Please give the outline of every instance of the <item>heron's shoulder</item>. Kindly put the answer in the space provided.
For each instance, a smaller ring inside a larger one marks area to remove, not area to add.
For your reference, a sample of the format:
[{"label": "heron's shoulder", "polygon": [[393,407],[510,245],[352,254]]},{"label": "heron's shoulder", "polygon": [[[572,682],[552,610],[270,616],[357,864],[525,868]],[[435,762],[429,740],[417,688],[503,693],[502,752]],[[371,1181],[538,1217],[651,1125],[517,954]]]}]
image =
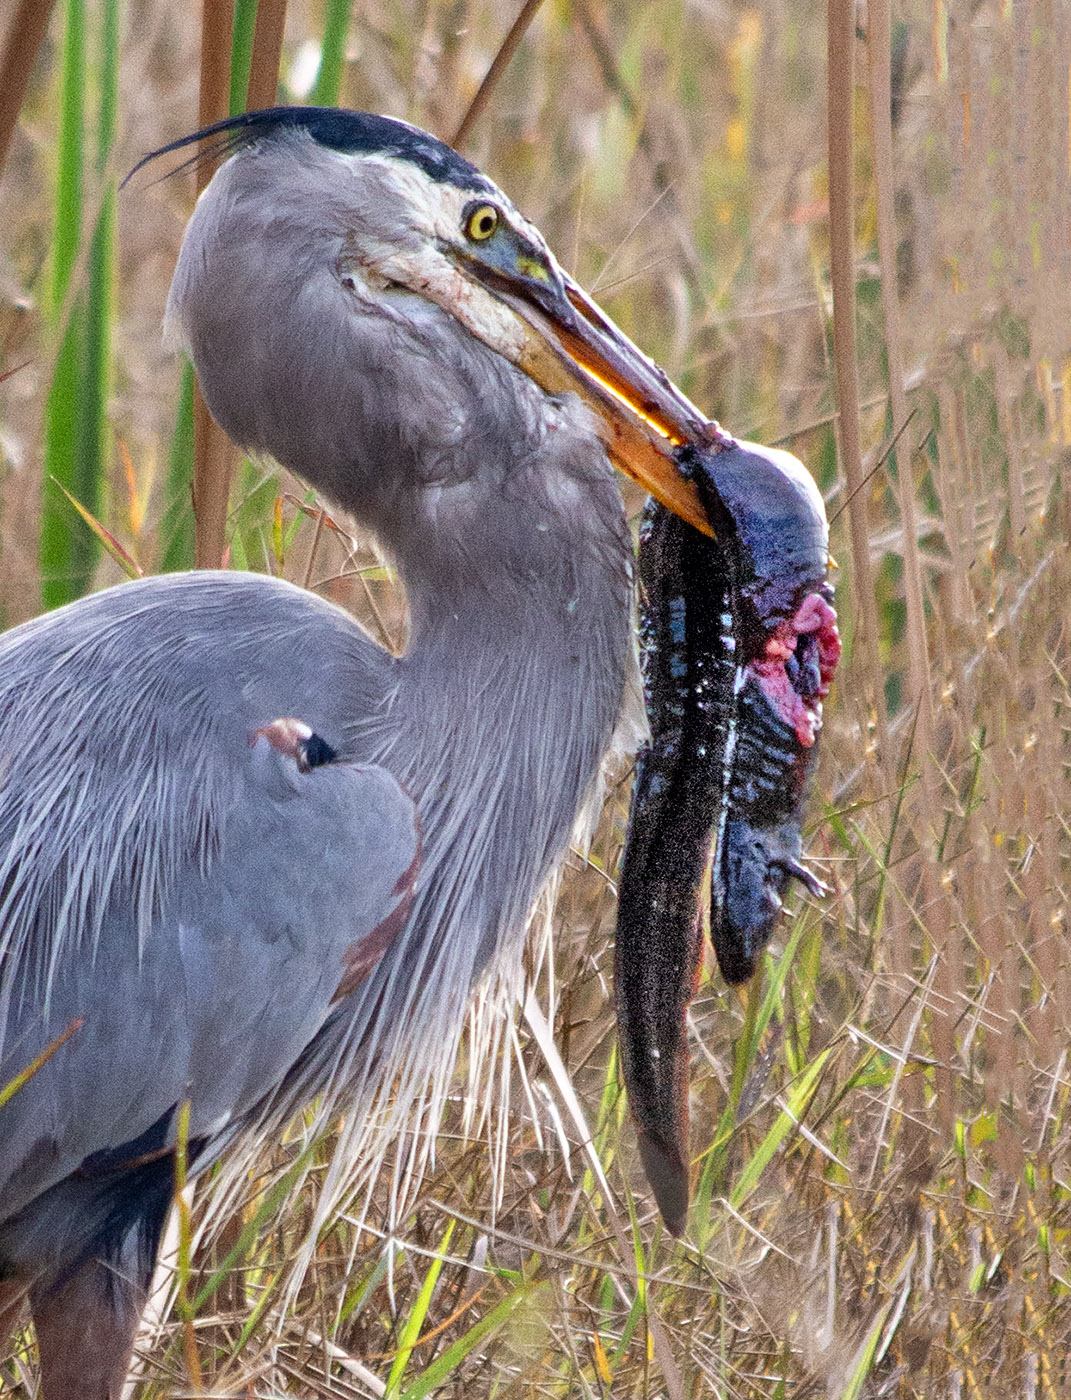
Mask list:
[{"label": "heron's shoulder", "polygon": [[77,650],[81,661],[96,652],[121,652],[140,642],[144,655],[152,656],[154,641],[179,641],[191,648],[241,646],[245,642],[309,629],[333,637],[339,644],[366,648],[387,658],[350,614],[333,604],[286,581],[264,575],[219,570],[159,575],[131,581],[83,598],[0,634],[0,652],[6,667],[34,667],[50,655]]},{"label": "heron's shoulder", "polygon": [[346,611],[284,581],[257,575],[217,571],[159,576],[125,584],[88,597],[0,635],[0,748],[24,741],[39,751],[46,741],[68,748],[96,731],[122,741],[126,727],[150,724],[155,737],[168,728],[195,744],[219,725],[259,723],[281,714],[299,714],[317,728],[336,728],[344,717],[352,722],[378,710],[392,694],[397,664]]}]

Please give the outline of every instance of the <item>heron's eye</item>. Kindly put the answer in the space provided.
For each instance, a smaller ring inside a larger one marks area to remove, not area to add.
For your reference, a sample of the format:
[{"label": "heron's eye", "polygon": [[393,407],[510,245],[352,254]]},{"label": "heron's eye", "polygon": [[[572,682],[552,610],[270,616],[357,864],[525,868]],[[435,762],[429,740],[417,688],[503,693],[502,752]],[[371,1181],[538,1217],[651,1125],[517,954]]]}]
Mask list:
[{"label": "heron's eye", "polygon": [[483,203],[472,206],[465,215],[464,230],[467,237],[474,241],[484,241],[491,237],[500,223],[500,212],[494,205]]}]

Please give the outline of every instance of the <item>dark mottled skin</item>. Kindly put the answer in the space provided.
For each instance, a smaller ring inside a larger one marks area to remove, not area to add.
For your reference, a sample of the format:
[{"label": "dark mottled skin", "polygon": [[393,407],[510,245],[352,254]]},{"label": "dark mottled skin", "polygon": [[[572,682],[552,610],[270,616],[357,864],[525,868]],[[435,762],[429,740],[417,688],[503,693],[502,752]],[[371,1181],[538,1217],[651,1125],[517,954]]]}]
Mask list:
[{"label": "dark mottled skin", "polygon": [[624,1072],[644,1166],[667,1225],[676,1235],[683,1229],[688,1201],[688,1066],[686,1016],[701,960],[701,887],[711,854],[711,938],[726,981],[746,981],[774,928],[787,879],[794,875],[821,890],[799,863],[803,801],[821,709],[840,647],[825,581],[828,563],[826,524],[820,498],[794,458],[731,441],[719,449],[686,448],[680,456],[697,485],[718,539],[713,542],[655,503],[646,511],[640,548],[642,658],[651,740],[639,757],[620,886],[616,962],[616,992]]},{"label": "dark mottled skin", "polygon": [[688,1197],[687,1142],[688,1057],[685,1013],[694,991],[703,947],[698,894],[711,847],[711,819],[719,804],[726,732],[725,709],[731,702],[735,664],[724,644],[722,614],[731,605],[727,585],[695,588],[695,580],[716,580],[717,545],[670,512],[652,502],[643,521],[639,559],[644,685],[652,739],[638,756],[631,817],[620,882],[615,957],[615,981],[621,1054],[644,1166],[670,1230],[678,1234],[683,1227]]}]

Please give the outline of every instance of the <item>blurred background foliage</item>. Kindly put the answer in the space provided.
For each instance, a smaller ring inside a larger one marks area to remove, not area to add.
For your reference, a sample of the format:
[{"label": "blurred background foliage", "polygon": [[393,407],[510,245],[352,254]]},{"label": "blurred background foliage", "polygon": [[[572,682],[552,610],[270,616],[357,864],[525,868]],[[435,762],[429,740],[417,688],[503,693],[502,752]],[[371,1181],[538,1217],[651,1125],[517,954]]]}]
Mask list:
[{"label": "blurred background foliage", "polygon": [[[1071,834],[1069,498],[1071,459],[1071,9],[1064,0],[899,0],[882,50],[883,7],[767,0],[547,0],[525,6],[523,33],[461,145],[542,229],[561,260],[701,406],[739,435],[789,445],[814,471],[829,503],[846,655],[827,718],[808,841],[833,889],[827,902],[796,904],[750,994],[730,993],[708,967],[692,1012],[696,1209],[683,1243],[663,1236],[638,1170],[616,1069],[610,974],[614,881],[627,815],[628,773],[616,775],[592,848],[571,855],[553,914],[554,962],[532,958],[529,1012],[506,1042],[481,1140],[461,1131],[479,1076],[462,1080],[416,1207],[399,1222],[374,1192],[362,1221],[345,1208],[320,1234],[312,1265],[287,1294],[330,1148],[305,1145],[300,1125],[240,1183],[201,1183],[194,1203],[192,1264],[167,1264],[141,1350],[140,1398],[195,1391],[253,1396],[1066,1396],[1071,1332],[1067,919]],[[160,339],[162,305],[195,185],[151,166],[119,193],[116,183],[143,153],[197,126],[202,22],[234,30],[225,102],[238,111],[259,80],[252,54],[257,7],[142,0],[7,0],[0,18],[9,43],[44,28],[0,182],[0,620],[7,626],[131,573],[192,565],[193,383]],[[279,101],[332,101],[400,116],[452,139],[521,9],[481,0],[290,0],[282,33]],[[387,646],[404,642],[404,597],[380,556],[271,463],[239,462],[222,508],[228,565],[284,574],[350,607]],[[834,317],[830,208],[845,210],[852,246]],[[31,1395],[29,1331],[2,1364],[3,1394]],[[846,167],[827,160],[826,106],[853,147]],[[855,388],[834,355],[853,323]],[[561,1055],[539,1033],[548,1017]]]}]

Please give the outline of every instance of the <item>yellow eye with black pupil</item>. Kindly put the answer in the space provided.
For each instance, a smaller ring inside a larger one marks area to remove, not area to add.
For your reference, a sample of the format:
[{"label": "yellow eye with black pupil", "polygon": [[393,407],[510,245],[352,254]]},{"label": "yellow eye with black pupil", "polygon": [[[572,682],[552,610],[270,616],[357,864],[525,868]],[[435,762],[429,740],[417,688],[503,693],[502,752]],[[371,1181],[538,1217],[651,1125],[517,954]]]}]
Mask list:
[{"label": "yellow eye with black pupil", "polygon": [[498,227],[500,216],[498,209],[494,206],[489,204],[476,205],[468,214],[465,223],[465,234],[474,241],[484,241],[492,236]]}]

